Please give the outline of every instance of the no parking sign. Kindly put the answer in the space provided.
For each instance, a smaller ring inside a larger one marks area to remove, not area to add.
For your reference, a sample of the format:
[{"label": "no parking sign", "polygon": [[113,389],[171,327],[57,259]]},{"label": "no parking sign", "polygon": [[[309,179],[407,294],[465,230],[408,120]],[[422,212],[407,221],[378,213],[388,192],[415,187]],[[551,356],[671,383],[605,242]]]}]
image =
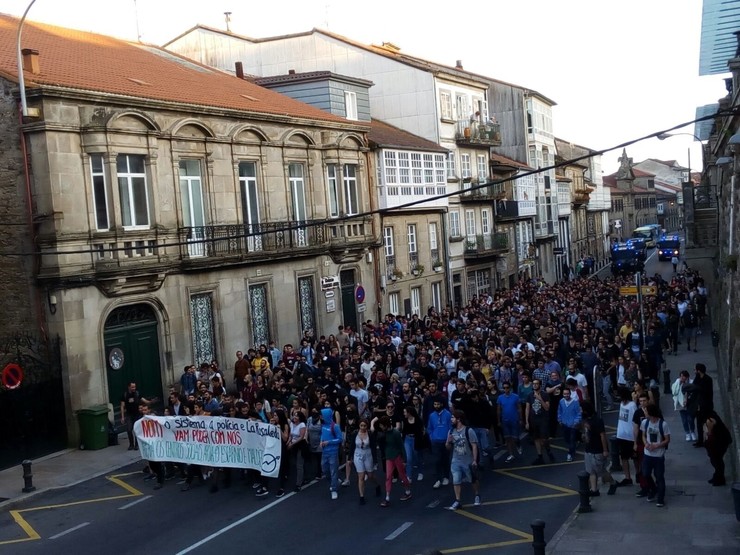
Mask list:
[{"label": "no parking sign", "polygon": [[10,363],[5,366],[0,374],[0,380],[5,388],[10,390],[17,389],[21,384],[24,376],[22,368],[18,364]]}]

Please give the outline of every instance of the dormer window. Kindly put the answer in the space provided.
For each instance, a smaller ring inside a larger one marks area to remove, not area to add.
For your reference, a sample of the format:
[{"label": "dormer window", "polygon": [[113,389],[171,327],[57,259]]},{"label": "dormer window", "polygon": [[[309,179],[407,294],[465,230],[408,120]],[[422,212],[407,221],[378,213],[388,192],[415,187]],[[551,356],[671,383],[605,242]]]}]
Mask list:
[{"label": "dormer window", "polygon": [[358,120],[357,97],[356,93],[352,91],[344,91],[345,103],[345,117],[350,120]]}]

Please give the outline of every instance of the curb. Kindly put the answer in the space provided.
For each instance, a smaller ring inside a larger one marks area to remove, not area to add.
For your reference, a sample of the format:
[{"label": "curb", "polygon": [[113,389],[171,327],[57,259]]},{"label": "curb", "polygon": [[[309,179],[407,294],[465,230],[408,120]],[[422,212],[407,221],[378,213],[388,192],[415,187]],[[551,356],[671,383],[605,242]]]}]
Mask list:
[{"label": "curb", "polygon": [[571,514],[566,521],[562,524],[558,530],[553,536],[546,546],[545,553],[552,553],[557,547],[559,543],[563,537],[567,532],[577,518],[579,513],[577,512],[578,504],[573,510]]}]

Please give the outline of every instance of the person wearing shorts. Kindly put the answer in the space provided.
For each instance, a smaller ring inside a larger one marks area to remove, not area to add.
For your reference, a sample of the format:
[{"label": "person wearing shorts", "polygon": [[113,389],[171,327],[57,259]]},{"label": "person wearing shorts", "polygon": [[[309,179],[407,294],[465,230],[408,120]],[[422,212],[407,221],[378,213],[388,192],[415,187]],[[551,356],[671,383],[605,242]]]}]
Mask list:
[{"label": "person wearing shorts", "polygon": [[584,402],[582,408],[583,419],[582,424],[585,456],[584,457],[585,469],[589,474],[589,496],[599,496],[598,479],[601,478],[604,484],[609,484],[608,495],[612,495],[616,492],[617,486],[607,467],[609,453],[603,420],[595,415],[594,406],[589,402]]},{"label": "person wearing shorts", "polygon": [[[630,471],[630,461],[635,459],[633,444],[635,440],[635,436],[633,426],[633,418],[636,411],[637,407],[632,399],[630,390],[626,388],[620,388],[619,392],[620,402],[617,425],[617,436],[619,453],[622,467],[625,477],[620,483],[621,487],[633,484]],[[639,469],[635,465],[635,474],[637,475]]]},{"label": "person wearing shorts", "polygon": [[479,451],[478,439],[474,430],[464,425],[465,414],[459,410],[454,410],[452,417],[452,428],[449,433],[446,445],[451,451],[451,462],[450,469],[455,497],[455,501],[447,508],[454,511],[461,507],[461,491],[463,482],[471,483],[474,494],[474,505],[479,506],[481,502],[479,491],[479,483],[477,473],[477,466]]},{"label": "person wearing shorts", "polygon": [[546,451],[550,462],[554,462],[555,459],[549,441],[549,414],[550,406],[549,397],[543,389],[541,380],[538,378],[532,381],[533,390],[528,396],[525,407],[526,425],[537,451],[537,458],[533,461],[532,465],[539,465],[543,464],[543,447]]},{"label": "person wearing shorts", "polygon": [[358,483],[359,501],[360,505],[365,505],[365,479],[372,480],[375,484],[375,490],[376,496],[380,496],[381,492],[380,482],[376,479],[374,472],[376,463],[375,458],[376,448],[376,444],[374,435],[370,433],[368,420],[364,418],[360,420],[358,428],[352,435],[349,442],[350,456],[358,476]]},{"label": "person wearing shorts", "polygon": [[511,463],[514,459],[514,449],[519,438],[521,417],[519,396],[512,392],[512,385],[508,382],[503,383],[503,394],[499,395],[497,402],[497,411],[498,419],[506,444],[509,455],[504,462]]}]

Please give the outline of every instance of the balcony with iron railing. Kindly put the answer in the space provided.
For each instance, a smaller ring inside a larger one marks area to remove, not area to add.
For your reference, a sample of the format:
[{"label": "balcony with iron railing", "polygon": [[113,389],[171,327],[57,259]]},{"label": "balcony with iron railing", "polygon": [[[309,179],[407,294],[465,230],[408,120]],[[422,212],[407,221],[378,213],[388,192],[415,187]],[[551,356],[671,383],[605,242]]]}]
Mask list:
[{"label": "balcony with iron railing", "polygon": [[460,146],[474,146],[478,145],[487,146],[500,146],[502,142],[501,137],[500,124],[488,121],[488,122],[476,119],[472,121],[468,120],[457,120],[455,130],[455,137],[456,143]]},{"label": "balcony with iron railing", "polygon": [[471,178],[463,178],[462,191],[460,198],[460,202],[470,202],[491,201],[505,198],[507,194],[504,183],[496,183],[485,186],[479,186],[491,180],[481,177],[477,179]]},{"label": "balcony with iron railing", "polygon": [[272,222],[243,225],[216,225],[179,228],[180,256],[185,261],[196,263],[208,264],[207,259],[217,258],[238,260],[243,259],[262,259],[279,257],[293,257],[312,254],[325,250],[330,243],[329,231],[324,221],[305,221],[303,222]]},{"label": "balcony with iron railing", "polygon": [[465,238],[464,247],[464,257],[467,259],[475,259],[501,255],[509,250],[509,233],[497,232],[495,233],[483,234]]}]

